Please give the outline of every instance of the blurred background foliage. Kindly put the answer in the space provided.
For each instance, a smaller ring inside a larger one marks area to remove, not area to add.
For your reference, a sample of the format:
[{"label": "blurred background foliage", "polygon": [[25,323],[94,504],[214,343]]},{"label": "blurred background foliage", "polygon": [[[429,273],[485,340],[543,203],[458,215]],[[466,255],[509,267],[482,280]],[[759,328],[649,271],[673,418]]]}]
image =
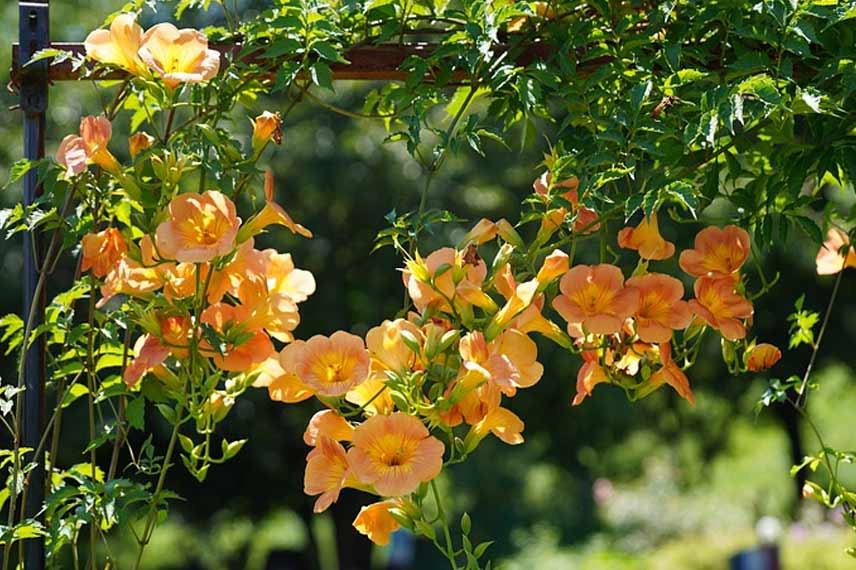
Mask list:
[{"label": "blurred background foliage", "polygon": [[[853,541],[836,517],[799,502],[801,483],[788,477],[789,466],[819,445],[788,409],[754,409],[768,378],[729,378],[713,338],[690,376],[698,403],[692,407],[667,389],[632,405],[618,388],[603,386],[580,407],[570,408],[579,361],[544,343],[539,354],[547,372],[541,382],[511,406],[526,422],[526,445],[511,448],[491,439],[463,466],[451,469],[456,513],[472,512],[474,541],[497,539],[491,550],[506,570],[726,568],[730,554],[759,542],[754,528],[761,517],[775,517],[781,524],[780,542],[785,569],[851,568],[854,561],[842,552]],[[156,533],[149,557],[151,570],[303,568],[334,569],[400,568],[425,569],[439,567],[431,545],[395,540],[392,546],[371,554],[368,541],[353,532],[349,523],[368,498],[350,490],[324,517],[311,516],[312,500],[301,493],[306,449],[300,437],[313,405],[288,406],[270,401],[262,390],[238,403],[223,426],[227,438],[251,437],[239,459],[212,471],[203,486],[176,469],[176,489],[185,499]],[[424,174],[400,144],[381,144],[387,134],[382,123],[336,115],[307,100],[287,117],[283,144],[268,157],[277,181],[278,198],[300,222],[315,231],[315,240],[301,241],[282,231],[263,236],[261,245],[292,252],[298,265],[314,272],[319,291],[302,306],[299,337],[345,329],[360,334],[400,308],[403,291],[395,254],[389,247],[370,254],[376,233],[387,225],[385,214],[414,208]],[[447,163],[432,186],[428,205],[448,209],[472,222],[482,217],[517,219],[520,201],[528,195],[546,144],[547,124],[542,132],[516,132],[506,148],[489,142],[486,159],[466,150]],[[856,369],[853,348],[856,332],[856,274],[849,272],[818,361],[821,388],[808,403],[831,447],[852,448]],[[756,305],[755,332],[763,340],[787,347],[785,316],[803,291],[809,308],[823,310],[833,282],[814,273],[815,246],[793,231],[788,241],[765,253],[764,269],[783,273],[778,285]],[[87,83],[53,85],[48,116],[49,154],[64,134],[76,131],[80,115],[98,113],[106,93]],[[121,5],[114,0],[51,1],[53,39],[78,42]],[[20,242],[15,238],[0,243],[2,313],[20,312]],[[11,110],[0,114],[0,180],[21,153],[21,115]],[[7,66],[17,27],[17,4],[6,1],[0,9],[0,61]],[[358,110],[371,84],[340,82],[327,98],[337,106]],[[671,223],[661,216],[661,231],[681,249],[690,245],[698,226]],[[782,378],[803,371],[809,348],[790,351],[770,373]],[[236,137],[249,138],[248,116],[282,107],[282,100],[260,101],[233,120]],[[423,251],[458,242],[469,224],[451,224],[427,239]],[[827,198],[848,209],[856,200],[853,188],[826,187]],[[184,23],[199,26],[219,21],[216,4],[206,13],[186,13]],[[56,274],[57,292],[73,278],[73,259]],[[71,414],[65,429],[85,440],[84,421]],[[4,209],[20,200],[19,184],[0,194]],[[146,419],[156,436],[167,439],[166,429],[154,414]],[[7,110],[17,103],[13,92],[3,92],[0,101]],[[11,378],[12,361],[2,359],[2,379]],[[60,456],[58,463],[74,464],[82,458]],[[255,10],[254,2],[240,0],[241,9]],[[168,5],[157,16],[165,20],[172,8]],[[856,473],[845,474],[850,485],[856,485]],[[147,10],[141,23],[155,23]],[[113,138],[124,140],[121,123]]]}]

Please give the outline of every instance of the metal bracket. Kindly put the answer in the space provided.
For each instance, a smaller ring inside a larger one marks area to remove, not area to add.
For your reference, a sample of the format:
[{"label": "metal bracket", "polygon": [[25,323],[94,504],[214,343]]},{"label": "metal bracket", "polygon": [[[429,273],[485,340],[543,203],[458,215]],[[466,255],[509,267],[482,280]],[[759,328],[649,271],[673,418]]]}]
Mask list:
[{"label": "metal bracket", "polygon": [[[37,51],[50,47],[49,24],[49,5],[45,2],[19,2],[19,56],[21,62],[27,62]],[[21,68],[20,73],[20,100],[22,109],[26,112],[45,112],[48,104],[48,80],[49,60],[45,59]]]}]

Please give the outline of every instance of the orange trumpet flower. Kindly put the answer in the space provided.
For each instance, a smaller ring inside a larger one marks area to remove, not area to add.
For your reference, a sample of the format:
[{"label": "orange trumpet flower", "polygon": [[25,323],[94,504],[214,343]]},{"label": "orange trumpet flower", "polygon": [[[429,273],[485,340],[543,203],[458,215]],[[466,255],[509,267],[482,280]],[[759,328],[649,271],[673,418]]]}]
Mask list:
[{"label": "orange trumpet flower", "polygon": [[639,306],[639,290],[624,287],[624,278],[619,267],[607,264],[601,264],[592,266],[582,265],[575,266],[563,276],[560,282],[561,294],[553,300],[553,306],[568,323],[568,332],[571,336],[580,337],[585,332],[595,334],[613,334],[620,331],[625,320],[636,312]]},{"label": "orange trumpet flower", "polygon": [[694,289],[696,297],[688,302],[690,309],[710,326],[720,331],[723,337],[729,340],[739,340],[746,337],[746,329],[740,319],[749,319],[753,314],[753,307],[751,302],[734,292],[734,283],[729,279],[700,278],[695,282]]},{"label": "orange trumpet flower", "polygon": [[729,225],[722,229],[713,226],[705,228],[698,233],[695,238],[695,249],[684,250],[679,257],[679,265],[687,273],[696,277],[728,278],[733,280],[737,279],[737,273],[748,257],[750,252],[750,237],[746,231],[734,225]]},{"label": "orange trumpet flower", "polygon": [[634,316],[637,334],[641,340],[647,343],[665,343],[671,340],[673,330],[681,330],[687,327],[692,317],[692,313],[687,302],[682,300],[684,292],[683,284],[679,280],[665,274],[651,273],[631,278],[626,282],[627,286],[637,289],[640,294],[639,306]]}]

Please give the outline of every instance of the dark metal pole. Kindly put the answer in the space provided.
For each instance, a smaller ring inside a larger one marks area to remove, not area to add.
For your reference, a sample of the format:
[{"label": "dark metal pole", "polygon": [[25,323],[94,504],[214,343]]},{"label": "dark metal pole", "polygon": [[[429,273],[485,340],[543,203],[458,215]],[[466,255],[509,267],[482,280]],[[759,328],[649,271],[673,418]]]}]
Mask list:
[{"label": "dark metal pole", "polygon": [[[37,160],[45,156],[45,124],[48,99],[48,61],[44,60],[27,67],[21,78],[20,89],[21,108],[24,114],[24,159]],[[24,447],[37,448],[44,428],[45,386],[44,346],[42,342],[35,342],[24,354],[24,379],[22,441]],[[27,62],[34,53],[49,46],[49,4],[45,2],[19,2],[19,42],[22,61]],[[36,291],[42,249],[37,231],[28,231],[23,233],[23,306],[26,319],[34,306],[36,310],[35,327],[42,321],[44,312],[44,290],[39,296]],[[38,518],[44,502],[45,486],[44,453],[39,457],[27,457],[26,461],[34,460],[38,465],[28,476],[24,517]],[[38,537],[25,540],[23,546],[24,566],[25,570],[43,570],[45,566],[44,538]],[[40,193],[36,170],[32,169],[24,176],[23,196],[24,206],[30,205]]]}]

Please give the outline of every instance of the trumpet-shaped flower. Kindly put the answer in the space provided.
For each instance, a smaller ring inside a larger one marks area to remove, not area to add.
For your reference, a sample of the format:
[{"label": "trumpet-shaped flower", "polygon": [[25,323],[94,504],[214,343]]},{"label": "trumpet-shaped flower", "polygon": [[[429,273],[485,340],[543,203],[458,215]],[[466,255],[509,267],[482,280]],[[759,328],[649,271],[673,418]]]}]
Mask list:
[{"label": "trumpet-shaped flower", "polygon": [[179,29],[169,23],[162,23],[154,26],[145,32],[142,37],[142,42],[138,52],[140,58],[156,75],[160,76],[167,87],[174,88],[182,83],[196,83],[213,78],[219,70],[220,62],[220,55],[218,51],[208,48],[208,40],[205,34],[193,29]]},{"label": "trumpet-shaped flower", "polygon": [[733,341],[745,338],[746,334],[745,326],[739,319],[749,319],[753,313],[753,307],[751,302],[734,292],[734,283],[729,279],[720,279],[702,278],[695,281],[694,287],[696,298],[689,301],[689,306],[693,313],[702,319],[710,326],[720,331],[723,337]]},{"label": "trumpet-shaped flower", "polygon": [[568,272],[570,268],[570,264],[569,256],[562,251],[557,249],[547,256],[544,261],[536,276],[536,280],[539,285],[539,290],[543,290],[551,282]]},{"label": "trumpet-shaped flower", "polygon": [[404,340],[405,335],[409,338],[415,339],[418,345],[424,344],[424,337],[422,332],[416,325],[405,319],[396,319],[392,321],[386,320],[380,325],[369,330],[366,336],[366,344],[372,358],[372,370],[381,373],[385,370],[400,372],[414,369],[419,362],[419,355],[410,348]]},{"label": "trumpet-shaped flower", "polygon": [[766,343],[762,343],[753,347],[751,351],[747,354],[746,361],[746,366],[749,371],[757,372],[767,370],[777,363],[781,359],[782,355],[781,350],[777,347],[771,344]]},{"label": "trumpet-shaped flower", "polygon": [[129,153],[132,159],[136,158],[137,155],[152,147],[156,140],[153,136],[143,131],[139,131],[129,137]]},{"label": "trumpet-shaped flower", "polygon": [[849,243],[847,234],[836,228],[830,228],[827,234],[827,238],[823,245],[818,252],[816,259],[817,275],[829,275],[838,273],[847,267],[851,267],[856,268],[856,247],[851,246],[845,257],[842,251]]},{"label": "trumpet-shaped flower", "polygon": [[[208,263],[199,264],[185,262],[181,263],[168,263],[158,266],[157,270],[161,274],[164,281],[164,296],[171,302],[177,299],[184,299],[197,295],[197,283],[201,284],[205,282],[207,276],[211,269]],[[220,301],[220,298],[211,301],[213,302]]]},{"label": "trumpet-shaped flower", "polygon": [[508,396],[515,396],[517,388],[528,388],[537,383],[543,375],[543,366],[537,362],[537,345],[525,334],[514,329],[509,329],[491,342],[487,342],[484,334],[478,331],[467,334],[460,340],[459,350],[465,369],[477,373],[470,379],[478,381],[483,378],[487,379]]},{"label": "trumpet-shaped flower", "polygon": [[181,194],[171,201],[168,208],[169,219],[158,226],[156,232],[156,243],[160,254],[166,258],[189,263],[207,262],[230,253],[235,247],[235,241],[240,221],[236,214],[235,206],[229,198],[217,191],[207,191],[201,194],[193,193]]},{"label": "trumpet-shaped flower", "polygon": [[374,543],[380,546],[384,546],[390,543],[390,535],[401,527],[389,511],[398,504],[396,500],[386,500],[362,507],[359,513],[353,522],[354,528],[360,533],[366,536]]},{"label": "trumpet-shaped flower", "polygon": [[489,338],[493,338],[505,329],[512,321],[517,316],[530,306],[536,297],[540,284],[537,278],[515,286],[514,292],[508,299],[506,303],[492,318],[485,329],[485,335]]},{"label": "trumpet-shaped flower", "polygon": [[123,375],[123,379],[128,386],[134,387],[137,383],[146,373],[163,364],[169,355],[170,349],[162,345],[157,337],[150,335],[143,335],[136,342],[134,348],[135,357],[126,367]]},{"label": "trumpet-shaped flower", "polygon": [[348,479],[351,475],[345,450],[339,442],[321,435],[316,446],[308,455],[304,478],[304,492],[308,495],[320,495],[314,504],[314,513],[321,513],[337,500],[341,490],[345,487]]},{"label": "trumpet-shaped flower", "polygon": [[69,134],[62,139],[56,152],[55,159],[58,163],[66,168],[65,177],[71,178],[85,171],[88,163],[88,157],[85,144],[83,140],[79,135]]},{"label": "trumpet-shaped flower", "polygon": [[601,365],[599,361],[599,356],[597,351],[585,351],[581,353],[584,362],[577,375],[576,394],[572,401],[573,406],[579,405],[586,397],[591,395],[595,386],[600,383],[609,382],[609,378],[605,370]]},{"label": "trumpet-shaped flower", "polygon": [[[531,303],[510,322],[507,328],[516,329],[523,333],[537,332],[549,338],[561,346],[570,348],[571,342],[565,332],[557,325],[542,315],[545,298],[543,294],[538,294],[532,299]],[[506,263],[496,273],[494,277],[494,286],[508,301],[517,293],[518,285],[511,271],[510,266]],[[542,270],[547,266],[546,260]],[[556,257],[554,252],[550,257]]]},{"label": "trumpet-shaped flower", "polygon": [[271,400],[286,403],[297,403],[313,397],[313,391],[306,386],[292,373],[287,373],[282,367],[277,354],[251,366],[246,373],[257,375],[252,386],[262,388],[267,388]]},{"label": "trumpet-shaped flower", "polygon": [[300,303],[304,301],[315,292],[316,284],[313,274],[309,271],[295,268],[292,258],[290,254],[281,254],[271,248],[261,252],[265,263],[265,274],[269,291],[273,294],[281,294],[286,296],[295,303]]},{"label": "trumpet-shaped flower", "polygon": [[606,264],[592,266],[582,265],[575,266],[563,276],[560,282],[561,294],[553,300],[553,306],[568,323],[568,331],[571,336],[580,337],[584,332],[596,334],[611,334],[619,332],[625,320],[637,311],[639,304],[639,291],[633,288],[625,288],[623,275],[618,267]]},{"label": "trumpet-shaped flower", "polygon": [[489,373],[481,368],[470,367],[464,369],[448,391],[446,397],[453,400],[461,398],[442,419],[450,426],[458,425],[463,421],[470,425],[475,425],[482,421],[490,412],[500,407],[502,402],[502,391],[496,383],[490,381]]},{"label": "trumpet-shaped flower", "polygon": [[692,404],[696,403],[690,386],[688,378],[676,363],[671,358],[671,343],[664,343],[659,345],[659,350],[662,367],[651,375],[647,382],[648,385],[640,390],[637,394],[643,396],[665,384],[670,385],[683,398]]},{"label": "trumpet-shaped flower", "polygon": [[471,244],[479,245],[494,240],[498,234],[501,238],[515,247],[523,247],[523,240],[511,224],[505,219],[500,219],[496,223],[486,218],[482,218],[465,236],[461,241],[459,247],[464,247]]},{"label": "trumpet-shaped flower", "polygon": [[82,254],[81,271],[92,270],[93,275],[100,278],[106,276],[127,253],[128,247],[118,229],[110,227],[96,234],[90,233],[85,235],[82,240]]},{"label": "trumpet-shaped flower", "polygon": [[683,251],[679,258],[679,265],[687,273],[696,277],[729,278],[736,281],[737,273],[748,257],[750,250],[750,237],[746,231],[736,226],[730,225],[722,229],[712,226],[702,230],[695,236],[695,248]]},{"label": "trumpet-shaped flower", "polygon": [[511,411],[505,408],[497,407],[486,414],[484,418],[473,426],[471,432],[474,438],[481,439],[485,437],[488,433],[492,433],[502,441],[510,445],[517,445],[523,443],[524,439],[522,435],[525,426],[523,421],[515,414]]},{"label": "trumpet-shaped flower", "polygon": [[274,179],[271,171],[267,170],[265,174],[265,184],[264,188],[266,203],[262,210],[254,217],[250,219],[241,231],[238,239],[242,242],[260,233],[270,225],[279,225],[288,228],[291,232],[307,238],[312,238],[312,232],[303,226],[295,222],[287,212],[278,204],[274,200]]},{"label": "trumpet-shaped flower", "polygon": [[156,268],[144,267],[137,262],[126,256],[121,258],[107,275],[105,281],[100,290],[102,297],[96,305],[99,308],[103,306],[114,296],[118,294],[125,294],[133,296],[141,296],[160,289],[163,284],[162,276]]},{"label": "trumpet-shaped flower", "polygon": [[391,413],[395,410],[395,405],[390,391],[386,386],[386,379],[384,373],[372,372],[368,379],[346,393],[345,398],[347,401],[363,408],[364,412],[368,415],[380,414],[387,415]]},{"label": "trumpet-shaped flower", "polygon": [[419,419],[399,411],[387,416],[374,415],[354,429],[353,445],[348,452],[348,460],[353,472],[361,482],[372,485],[381,496],[399,496],[408,494],[416,490],[420,483],[434,479],[441,471],[445,449],[443,443],[431,435]]},{"label": "trumpet-shaped flower", "polygon": [[222,347],[214,347],[204,340],[200,345],[205,354],[210,357],[218,368],[228,371],[241,372],[246,372],[256,365],[271,357],[275,351],[270,339],[263,331],[250,329],[245,326],[249,311],[243,306],[236,307],[225,303],[217,303],[209,306],[203,311],[200,320],[209,326],[217,332],[228,336],[236,332],[245,337],[240,344],[228,344]]},{"label": "trumpet-shaped flower", "polygon": [[297,342],[287,345],[280,354],[280,361],[285,370],[296,375],[302,383],[320,395],[333,397],[345,394],[367,379],[370,368],[370,357],[362,338],[343,331],[338,331],[329,337],[317,335],[304,342]]},{"label": "trumpet-shaped flower", "polygon": [[140,337],[135,344],[134,351],[135,356],[125,369],[123,379],[131,387],[135,386],[139,379],[148,372],[160,368],[170,354],[180,359],[187,355],[188,339],[191,329],[190,320],[183,316],[171,316],[159,319],[160,336],[147,334]]},{"label": "trumpet-shaped flower", "polygon": [[315,413],[309,422],[303,435],[303,439],[306,444],[310,446],[316,446],[320,440],[325,437],[337,441],[352,441],[354,429],[352,425],[345,419],[337,414],[332,410],[327,409]]},{"label": "trumpet-shaped flower", "polygon": [[106,117],[84,116],[80,123],[79,135],[68,135],[61,141],[56,154],[56,161],[66,167],[65,177],[70,178],[83,172],[88,164],[95,164],[107,171],[115,174],[121,170],[121,166],[107,148],[107,144],[112,136],[112,126]]},{"label": "trumpet-shaped flower", "polygon": [[111,23],[109,30],[99,29],[90,33],[85,40],[84,45],[87,56],[97,61],[122,68],[135,75],[142,75],[146,73],[146,67],[137,53],[142,45],[143,29],[136,23],[134,14],[127,13],[116,16]]},{"label": "trumpet-shaped flower", "polygon": [[[403,273],[403,278],[409,294],[414,304],[421,313],[430,306],[434,306],[441,310],[451,310],[449,300],[454,302],[459,289],[470,287],[475,290],[480,290],[487,272],[486,264],[480,259],[466,260],[464,254],[452,248],[442,248],[430,254],[423,260],[418,257],[407,262],[407,267]],[[438,275],[440,269],[444,270]],[[433,279],[433,285],[429,282]],[[466,303],[463,299],[459,301]]]},{"label": "trumpet-shaped flower", "polygon": [[114,173],[118,172],[121,168],[115,157],[111,154],[107,148],[108,143],[112,136],[112,126],[109,120],[103,116],[86,116],[81,119],[80,126],[80,135],[83,140],[88,158],[90,163],[95,164],[107,171]]},{"label": "trumpet-shaped flower", "polygon": [[268,290],[263,277],[251,275],[241,283],[237,296],[243,305],[250,309],[246,325],[254,328],[265,329],[272,337],[283,342],[290,342],[294,340],[292,332],[299,323],[299,316],[297,304],[287,295],[277,293],[272,295]]},{"label": "trumpet-shaped flower", "polygon": [[637,334],[641,340],[647,343],[665,343],[671,340],[673,330],[681,330],[687,327],[692,317],[692,313],[687,302],[682,300],[684,292],[683,284],[679,280],[665,274],[652,273],[627,279],[626,285],[639,290],[639,306],[634,316]]},{"label": "trumpet-shaped flower", "polygon": [[162,319],[160,322],[161,338],[161,343],[170,349],[171,353],[178,358],[183,358],[187,356],[189,345],[189,338],[191,331],[191,324],[190,319],[184,316],[171,316]]},{"label": "trumpet-shaped flower", "polygon": [[638,226],[624,228],[618,232],[618,243],[621,248],[636,250],[641,258],[651,260],[661,260],[671,258],[675,251],[674,244],[665,240],[660,234],[657,219],[657,213],[653,212],[650,217],[643,217]]}]

